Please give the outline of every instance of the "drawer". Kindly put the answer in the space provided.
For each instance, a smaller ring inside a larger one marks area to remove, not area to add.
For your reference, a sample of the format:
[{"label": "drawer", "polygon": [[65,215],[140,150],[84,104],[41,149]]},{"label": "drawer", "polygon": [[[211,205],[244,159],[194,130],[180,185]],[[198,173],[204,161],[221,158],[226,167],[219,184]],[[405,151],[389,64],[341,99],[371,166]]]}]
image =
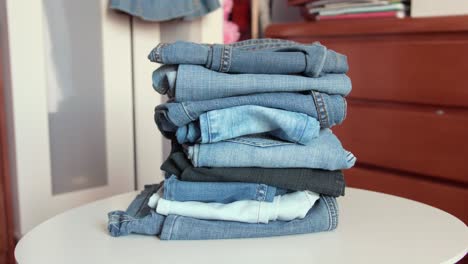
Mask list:
[{"label": "drawer", "polygon": [[468,78],[467,74],[468,64],[468,38],[464,41],[447,40],[443,41],[363,41],[355,42],[351,41],[330,43],[329,47],[347,55],[350,67],[349,75],[353,83],[353,90],[350,96],[352,98],[418,103],[436,105],[468,106]]},{"label": "drawer", "polygon": [[350,100],[347,118],[342,125],[332,128],[342,142],[345,148],[353,152],[357,157],[358,163],[371,165],[452,180],[468,183],[468,110],[453,110],[441,108],[425,108],[354,102]]},{"label": "drawer", "polygon": [[348,187],[353,187],[381,192],[399,196],[425,203],[441,209],[457,217],[468,224],[468,211],[466,206],[468,203],[468,189],[451,185],[429,181],[422,179],[410,177],[400,174],[395,174],[388,172],[378,170],[374,170],[356,167],[345,172],[345,178]]},{"label": "drawer", "polygon": [[330,38],[289,38],[293,40],[308,43],[318,40],[329,48],[346,55],[348,59],[350,69],[348,73],[353,83],[353,89],[350,98],[413,103],[435,105],[442,105],[468,107],[468,78],[466,74],[468,67],[468,33],[463,37],[451,37],[444,35],[410,35],[340,37]]}]

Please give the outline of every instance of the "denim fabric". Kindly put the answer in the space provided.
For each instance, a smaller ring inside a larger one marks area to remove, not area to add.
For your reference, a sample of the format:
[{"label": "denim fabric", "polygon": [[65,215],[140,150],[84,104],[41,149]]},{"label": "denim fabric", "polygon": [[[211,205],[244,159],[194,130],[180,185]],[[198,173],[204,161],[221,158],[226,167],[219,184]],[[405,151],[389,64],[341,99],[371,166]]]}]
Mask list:
[{"label": "denim fabric", "polygon": [[266,93],[200,101],[176,103],[167,103],[157,106],[155,110],[155,120],[161,133],[166,137],[172,138],[178,127],[187,125],[192,122],[198,120],[201,115],[209,111],[245,105],[254,105],[284,110],[294,112],[303,113],[320,121],[321,127],[330,127],[340,123],[345,119],[346,113],[346,101],[342,96],[336,95],[331,95],[315,92],[308,92],[307,94],[293,93]]},{"label": "denim fabric", "polygon": [[169,174],[174,174],[182,181],[205,182],[239,182],[262,183],[279,188],[293,190],[309,190],[318,193],[331,196],[337,196],[344,195],[345,185],[343,174],[339,171],[331,171],[315,169],[299,168],[258,168],[254,167],[236,168],[195,168],[187,158],[179,144],[174,143],[171,154],[161,166],[161,169]]},{"label": "denim fabric", "polygon": [[201,65],[211,70],[220,72],[241,73],[272,74],[303,74],[307,76],[314,77],[328,73],[346,73],[348,69],[346,56],[327,49],[327,48],[319,43],[307,44],[301,44],[291,41],[275,39],[256,39],[225,45],[216,44],[210,45],[179,41],[171,44],[165,43],[160,44],[150,52],[148,57],[151,61],[166,64],[188,64]]},{"label": "denim fabric", "polygon": [[165,21],[178,18],[182,18],[186,20],[191,20],[205,15],[210,12],[215,10],[221,6],[218,0],[179,0],[175,1],[171,0],[110,0],[110,8],[121,11],[148,21]]},{"label": "denim fabric", "polygon": [[[243,74],[231,74],[216,72],[197,65],[180,65],[177,67],[173,65],[164,65],[153,72],[153,87],[159,94],[165,94],[179,102],[206,100],[233,96],[269,92],[293,92],[308,91],[312,90],[329,94],[336,94],[346,96],[351,90],[351,80],[344,74],[328,74],[318,78],[312,78],[296,75]],[[173,80],[174,73],[176,73],[176,78]]]},{"label": "denim fabric", "polygon": [[272,202],[275,196],[275,195],[284,194],[284,191],[280,190],[277,193],[277,188],[263,184],[231,182],[230,183],[222,182],[199,182],[181,181],[177,180],[176,176],[172,176],[164,182],[164,193],[163,198],[170,201],[178,201],[182,202],[187,201],[210,202],[217,203],[230,203],[242,200],[251,200],[268,202]]},{"label": "denim fabric", "polygon": [[176,134],[177,141],[182,144],[187,142],[192,143],[211,143],[252,134],[267,133],[274,137],[287,141],[302,144],[307,144],[317,137],[320,129],[320,124],[316,119],[301,113],[292,112],[283,110],[252,105],[246,105],[216,110],[212,110],[199,116],[199,122],[193,122],[178,128]]},{"label": "denim fabric", "polygon": [[299,145],[288,142],[280,141],[264,137],[252,137],[246,136],[215,143],[207,144],[197,144],[193,146],[189,146],[187,152],[190,159],[195,167],[253,167],[276,168],[313,168],[331,170],[347,169],[353,166],[356,160],[353,154],[343,149],[340,142],[332,132],[328,129],[322,129],[318,137],[313,140],[307,145]]},{"label": "denim fabric", "polygon": [[108,230],[111,236],[117,237],[127,235],[131,233],[148,234],[156,235],[160,233],[164,222],[165,217],[156,214],[155,210],[148,206],[148,203],[152,195],[158,191],[161,187],[161,184],[156,184],[152,185],[145,185],[144,190],[140,192],[132,202],[131,202],[126,211],[121,211],[119,210],[108,212]]},{"label": "denim fabric", "polygon": [[309,191],[299,191],[274,197],[273,202],[243,200],[225,204],[219,203],[208,203],[192,201],[181,202],[162,199],[158,201],[156,212],[163,215],[167,215],[172,214],[196,218],[198,219],[215,220],[234,221],[250,223],[262,223],[266,224],[272,221],[290,221],[296,219],[302,219],[313,206],[315,202],[319,199],[319,195]]},{"label": "denim fabric", "polygon": [[[175,215],[170,215],[166,217],[157,213],[152,209],[148,211],[146,215],[139,217],[134,216],[122,211],[113,211],[108,214],[109,218],[108,229],[111,236],[124,236],[132,233],[148,235],[159,235],[161,240],[185,240],[218,239],[247,238],[278,236],[310,233],[328,231],[335,229],[338,223],[338,208],[336,200],[332,197],[326,196],[321,196],[320,198],[309,211],[304,219],[298,219],[290,221],[274,221],[267,224],[253,224],[227,221],[203,220]],[[138,203],[134,201],[131,203],[138,207],[148,206],[140,199]]]},{"label": "denim fabric", "polygon": [[146,206],[152,194],[157,192],[161,188],[163,183],[158,184],[150,185],[145,185],[143,191],[138,195],[137,196],[128,207],[125,212],[131,216],[136,217],[138,218],[148,214],[148,213],[151,208],[150,207]]},{"label": "denim fabric", "polygon": [[225,221],[203,220],[175,215],[169,215],[166,219],[160,235],[160,240],[186,240],[221,239],[248,238],[268,237],[321,232],[334,230],[338,224],[338,206],[335,198],[326,196],[321,196],[320,200],[316,203],[303,219],[297,219],[290,221],[274,221],[267,224],[255,224]]}]

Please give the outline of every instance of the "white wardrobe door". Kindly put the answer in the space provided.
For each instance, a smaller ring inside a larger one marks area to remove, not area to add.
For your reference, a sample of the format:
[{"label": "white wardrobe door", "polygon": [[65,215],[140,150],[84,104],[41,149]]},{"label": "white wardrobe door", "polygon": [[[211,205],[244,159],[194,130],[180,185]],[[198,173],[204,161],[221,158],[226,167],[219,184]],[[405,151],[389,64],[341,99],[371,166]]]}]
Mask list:
[{"label": "white wardrobe door", "polygon": [[30,1],[26,4],[22,1],[6,0],[6,18],[9,58],[9,96],[13,103],[8,111],[11,117],[10,144],[13,169],[17,232],[20,236],[47,218],[73,207],[95,200],[134,189],[133,113],[130,21],[127,16],[108,10],[108,0],[95,1],[55,0]]},{"label": "white wardrobe door", "polygon": [[148,61],[147,56],[152,49],[160,42],[173,42],[179,40],[206,43],[223,43],[223,18],[222,7],[205,16],[191,21],[182,21],[178,20],[169,22],[159,23],[149,22],[134,18],[132,23],[133,31],[133,52],[135,107],[135,122],[137,187],[140,189],[146,184],[151,184],[161,181],[163,175],[159,167],[169,154],[170,150],[170,144],[168,140],[163,138],[156,126],[154,122],[154,110],[155,106],[165,101],[166,97],[158,94],[152,87],[151,78],[152,72],[161,65]]}]

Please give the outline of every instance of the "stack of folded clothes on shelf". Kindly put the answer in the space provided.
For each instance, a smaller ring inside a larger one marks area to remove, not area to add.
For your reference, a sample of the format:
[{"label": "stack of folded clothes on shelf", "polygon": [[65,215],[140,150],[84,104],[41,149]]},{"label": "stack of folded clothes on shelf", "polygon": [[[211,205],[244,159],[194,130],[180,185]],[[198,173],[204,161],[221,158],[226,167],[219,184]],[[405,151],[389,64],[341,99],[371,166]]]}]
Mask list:
[{"label": "stack of folded clothes on shelf", "polygon": [[309,14],[314,16],[316,20],[330,20],[353,19],[385,18],[404,18],[409,5],[409,1],[401,0],[320,0],[318,1],[312,1],[305,6]]},{"label": "stack of folded clothes on shelf", "polygon": [[228,45],[210,45],[181,42],[158,45],[149,55],[149,60],[164,64],[153,73],[153,86],[156,91],[169,97],[169,101],[156,107],[155,121],[162,134],[172,140],[172,151],[161,167],[166,178],[162,183],[147,186],[130,205],[127,210],[110,212],[108,230],[113,237],[135,233],[158,236],[163,240],[181,240],[247,238],[309,233],[334,230],[338,222],[338,208],[336,198],[344,194],[345,184],[341,170],[351,168],[357,159],[344,148],[329,128],[342,122],[346,114],[346,102],[344,98],[351,90],[351,81],[346,75],[348,68],[346,57],[317,43],[307,45],[285,40],[261,39],[240,42]]}]

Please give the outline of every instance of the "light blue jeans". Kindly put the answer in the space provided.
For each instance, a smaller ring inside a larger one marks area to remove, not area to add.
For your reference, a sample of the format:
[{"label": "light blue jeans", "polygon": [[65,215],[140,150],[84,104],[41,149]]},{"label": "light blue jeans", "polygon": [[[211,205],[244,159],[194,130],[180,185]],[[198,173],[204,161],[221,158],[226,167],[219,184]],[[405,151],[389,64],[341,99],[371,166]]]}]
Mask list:
[{"label": "light blue jeans", "polygon": [[336,94],[345,96],[351,92],[351,80],[344,74],[329,74],[316,78],[311,78],[299,75],[243,74],[231,74],[212,71],[201,66],[195,65],[164,65],[153,72],[153,86],[156,91],[161,94],[167,94],[170,98],[174,98],[176,102],[196,101],[267,92],[297,92],[314,90],[320,92],[330,94]]},{"label": "light blue jeans", "polygon": [[333,230],[337,227],[338,221],[338,206],[335,198],[328,196],[320,196],[319,201],[315,203],[304,218],[290,221],[274,221],[267,224],[255,224],[227,221],[203,220],[175,215],[170,215],[166,217],[157,213],[147,205],[147,201],[154,191],[152,186],[147,186],[145,190],[131,203],[127,211],[113,211],[108,213],[108,230],[110,234],[115,237],[127,235],[131,233],[149,235],[159,235],[161,240],[186,240],[252,238],[290,235],[320,232]]},{"label": "light blue jeans", "polygon": [[299,191],[281,195],[275,196],[272,202],[248,200],[242,200],[229,203],[219,203],[191,201],[180,202],[178,201],[171,201],[164,199],[159,199],[157,205],[156,212],[163,215],[168,215],[173,214],[201,219],[212,220],[234,221],[250,223],[262,223],[266,224],[272,221],[290,221],[296,219],[302,219],[313,206],[319,198],[319,194],[308,191]]},{"label": "light blue jeans", "polygon": [[287,111],[283,110],[252,105],[246,105],[210,111],[201,115],[198,122],[193,122],[178,128],[176,134],[177,140],[180,144],[187,143],[211,143],[234,138],[246,135],[262,133],[268,133],[274,137],[287,141],[302,144],[306,144],[310,142],[319,135],[320,125],[316,119],[301,113]]},{"label": "light blue jeans", "polygon": [[151,61],[166,64],[186,64],[201,65],[211,70],[220,72],[243,73],[284,74],[303,74],[310,77],[317,77],[329,73],[346,73],[348,69],[346,56],[327,49],[326,47],[317,42],[310,44],[302,44],[292,41],[276,39],[256,39],[243,41],[227,45],[222,45],[218,44],[210,45],[179,41],[170,44],[166,43],[162,43],[152,50],[148,57]]},{"label": "light blue jeans", "polygon": [[234,182],[201,182],[179,181],[174,175],[164,181],[164,187],[163,198],[170,201],[178,201],[182,202],[189,201],[210,202],[219,203],[229,203],[242,200],[251,200],[268,202],[272,202],[275,196],[285,194],[285,190],[263,184]]},{"label": "light blue jeans", "polygon": [[319,120],[321,127],[328,128],[340,123],[345,119],[346,113],[346,101],[342,96],[336,95],[331,95],[315,92],[307,92],[306,94],[294,93],[265,93],[216,99],[201,101],[185,102],[179,103],[171,102],[159,105],[155,110],[155,121],[163,135],[171,138],[178,128],[197,120],[203,114],[209,111],[245,105],[253,105],[285,110],[293,112],[302,113]]},{"label": "light blue jeans", "polygon": [[356,159],[352,153],[345,150],[335,135],[328,129],[322,129],[318,137],[313,140],[307,145],[301,145],[272,139],[263,137],[252,137],[248,136],[231,139],[226,141],[208,144],[196,144],[187,148],[188,157],[192,162],[195,167],[253,167],[276,168],[310,168],[330,170],[350,169],[354,164]]}]

